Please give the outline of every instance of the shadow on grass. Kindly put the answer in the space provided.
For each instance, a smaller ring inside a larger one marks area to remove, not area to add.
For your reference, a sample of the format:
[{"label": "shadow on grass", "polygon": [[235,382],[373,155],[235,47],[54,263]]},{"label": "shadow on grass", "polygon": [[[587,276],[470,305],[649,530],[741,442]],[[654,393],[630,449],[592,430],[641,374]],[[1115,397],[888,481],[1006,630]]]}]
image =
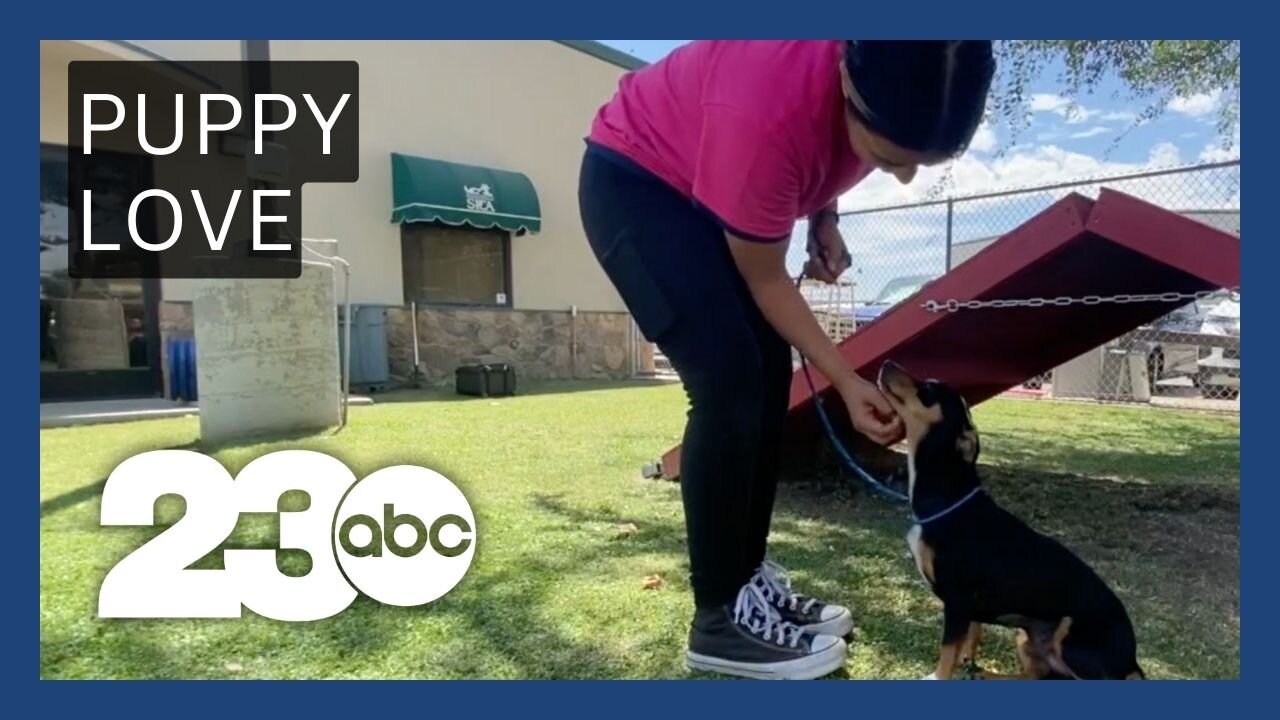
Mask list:
[{"label": "shadow on grass", "polygon": [[[444,599],[420,608],[393,608],[362,597],[339,616],[318,622],[283,625],[255,617],[226,621],[125,621],[55,629],[41,635],[42,673],[75,676],[80,658],[93,657],[96,672],[105,667],[116,677],[193,678],[236,676],[225,668],[235,662],[246,676],[287,677],[325,667],[332,676],[586,678],[632,677],[649,671],[668,675],[681,652],[691,604],[686,577],[670,577],[662,598],[663,608],[677,608],[664,635],[639,638],[652,659],[638,658],[599,637],[617,638],[638,631],[613,605],[583,603],[577,617],[566,617],[566,600],[558,594],[566,580],[616,582],[618,563],[655,557],[687,574],[684,526],[680,516],[633,518],[602,501],[575,503],[572,495],[543,493],[529,497],[529,519],[552,546],[481,549],[470,575]],[[1099,571],[1127,604],[1138,631],[1140,659],[1155,676],[1232,677],[1239,675],[1239,492],[1233,485],[1170,481],[1155,472],[1120,480],[1027,470],[1028,458],[1006,461],[1034,443],[1015,436],[998,440],[1013,447],[998,466],[983,466],[985,482],[997,501],[1038,529],[1061,540]],[[853,607],[856,620],[855,649],[892,668],[929,667],[936,659],[941,607],[920,580],[905,550],[905,509],[864,493],[833,490],[818,479],[782,488],[769,552],[802,580],[801,589]],[[101,492],[101,481],[42,502],[42,516],[91,499]],[[421,659],[384,668],[379,660],[408,641],[421,646]],[[617,539],[583,532],[633,522],[642,525],[638,535]],[[421,617],[447,629],[438,636],[405,635]],[[1104,465],[1123,464],[1132,449],[1120,447],[1091,459]],[[1011,646],[996,639],[984,651],[995,659],[1012,664]],[[274,526],[252,537],[252,547],[270,547]]]},{"label": "shadow on grass", "polygon": [[[783,500],[775,516],[770,552],[793,572],[808,577],[805,589],[856,608],[856,641],[874,643],[880,653],[896,662],[913,662],[933,651],[927,643],[903,641],[904,629],[917,640],[927,637],[932,640],[934,619],[912,607],[895,606],[862,600],[862,589],[881,586],[897,567],[884,554],[903,555],[902,531],[895,508],[875,507],[858,525],[799,521],[793,503]],[[641,535],[609,543],[605,549],[609,558],[665,554],[678,559],[680,569],[687,574],[685,531],[682,519],[655,525],[651,517]],[[604,508],[579,508],[565,502],[559,496],[535,496],[534,506],[559,518],[560,523],[570,528],[592,523],[624,524],[634,519]],[[901,578],[889,578],[892,582],[913,581],[905,566],[896,573]],[[595,555],[578,559],[589,564],[601,559]],[[846,668],[831,677],[849,677]],[[683,652],[683,645],[669,649],[674,653]],[[798,539],[778,539],[779,535]],[[688,612],[693,612],[690,596]],[[866,543],[868,534],[875,538]],[[583,570],[565,569],[570,573]]]},{"label": "shadow on grass", "polygon": [[[304,433],[260,436],[227,443],[206,443],[199,440],[179,445],[146,450],[188,450],[210,455],[258,446],[279,445],[286,447],[264,448],[263,455],[271,451],[287,449],[306,449],[327,454],[341,461],[359,477],[380,468],[402,464],[419,465],[429,467],[449,477],[458,477],[447,464],[432,456],[430,449],[423,447],[407,447],[402,454],[379,454],[377,458],[355,458],[340,447],[327,447],[322,444],[332,433]],[[42,501],[40,505],[40,515],[43,519],[84,503],[99,499],[107,482],[106,478],[74,488]],[[242,457],[229,464],[224,458],[218,460],[234,477],[253,457]],[[135,450],[128,453],[118,461],[123,461],[144,450]],[[299,448],[287,447],[291,443],[303,446]]]},{"label": "shadow on grass", "polygon": [[[1239,488],[1218,484],[1125,481],[983,467],[984,483],[998,503],[1038,530],[1058,539],[1098,571],[1127,605],[1138,633],[1140,659],[1156,677],[1238,677],[1239,669]],[[903,539],[907,528],[901,509],[873,498],[790,487],[783,490],[770,553],[806,580],[803,586],[830,599],[847,599],[856,610],[858,641],[874,645],[881,654],[930,664],[936,656],[942,608],[916,576]],[[1012,664],[1011,644],[996,644],[988,651]],[[886,600],[899,603],[893,612],[886,611]]]},{"label": "shadow on grass", "polygon": [[[678,383],[678,380],[656,379],[637,380],[568,380],[554,381],[548,380],[517,382],[517,392],[514,397],[526,397],[612,390],[654,388]],[[371,395],[374,404],[428,402],[484,402],[498,398],[477,397],[458,394],[450,384],[429,385],[420,389],[406,388]]]},{"label": "shadow on grass", "polygon": [[[363,596],[339,615],[317,622],[289,624],[287,634],[280,633],[280,624],[247,614],[244,620],[132,620],[94,624],[91,632],[45,632],[41,639],[42,675],[75,676],[78,657],[93,657],[95,669],[110,668],[111,677],[168,679],[234,677],[225,669],[229,662],[241,666],[237,672],[252,677],[278,677],[283,674],[270,668],[274,650],[306,648],[306,655],[333,668],[334,676],[378,676],[375,661],[390,645],[407,641],[405,630],[416,618],[438,618],[450,631],[435,642],[421,642],[421,664],[386,669],[388,677],[485,677],[499,674],[525,678],[618,678],[635,674],[629,661],[596,638],[618,631],[628,620],[616,614],[616,608],[599,608],[598,624],[587,637],[575,637],[568,629],[573,623],[551,615],[546,608],[555,590],[569,577],[601,572],[602,566],[628,553],[682,553],[682,537],[675,524],[655,527],[650,520],[643,536],[616,542],[607,541],[563,555],[522,552],[494,563],[476,562],[474,571],[448,595],[433,603],[410,609],[382,605]],[[547,496],[533,502],[551,528],[583,522],[613,522],[617,517],[575,510]],[[250,544],[236,543],[235,547],[272,547],[260,537]]]},{"label": "shadow on grass", "polygon": [[[258,445],[296,443],[315,440],[330,434],[330,432],[306,432],[304,433],[285,433],[254,436],[223,443],[209,443],[198,439],[187,443],[162,447],[122,448],[120,458],[112,463],[116,465],[140,453],[157,450],[188,450],[210,455],[214,455],[220,452]],[[42,519],[61,511],[100,497],[107,481],[104,477],[102,480],[83,485],[41,502],[40,513]]]},{"label": "shadow on grass", "polygon": [[93,666],[85,677],[95,678],[200,679],[233,678],[239,675],[312,679],[272,666],[278,652],[292,653],[302,646],[310,656],[323,658],[333,669],[332,677],[345,677],[343,664],[355,658],[377,657],[396,641],[404,620],[399,614],[400,608],[389,608],[360,596],[345,613],[322,621],[288,624],[289,633],[279,632],[283,624],[246,612],[238,619],[153,620],[125,619],[95,624],[93,632],[76,634],[56,630],[41,632],[41,677],[78,677],[83,675],[75,669],[78,658],[92,658]]},{"label": "shadow on grass", "polygon": [[1172,481],[1238,483],[1240,451],[1239,418],[1212,417],[1144,408],[1081,408],[1068,405],[1047,406],[1032,426],[1021,425],[1012,405],[992,408],[988,416],[979,416],[979,427],[983,434],[984,457],[989,461],[1022,468],[1096,477],[1137,478],[1163,482]]},{"label": "shadow on grass", "polygon": [[1056,438],[1024,433],[989,433],[984,436],[984,445],[994,448],[988,455],[991,460],[1010,467],[1032,468],[1052,472],[1071,472],[1094,476],[1133,479],[1148,479],[1154,482],[1184,481],[1236,483],[1239,476],[1239,437],[1215,436],[1193,430],[1164,433],[1158,447],[1153,449],[1150,442],[1139,443],[1110,433],[1074,430],[1070,436]]},{"label": "shadow on grass", "polygon": [[[630,676],[625,659],[611,652],[608,644],[591,638],[573,638],[544,608],[554,587],[572,573],[564,561],[525,556],[520,563],[469,578],[446,598],[423,611],[451,616],[457,628],[457,636],[431,654],[435,675],[444,667],[446,677],[484,677],[498,667],[504,675],[529,679],[602,679]],[[608,627],[600,627],[600,633],[609,633]]]},{"label": "shadow on grass", "polygon": [[43,518],[58,512],[92,500],[100,497],[105,486],[106,479],[96,482],[81,486],[41,502],[40,507],[40,516]]}]

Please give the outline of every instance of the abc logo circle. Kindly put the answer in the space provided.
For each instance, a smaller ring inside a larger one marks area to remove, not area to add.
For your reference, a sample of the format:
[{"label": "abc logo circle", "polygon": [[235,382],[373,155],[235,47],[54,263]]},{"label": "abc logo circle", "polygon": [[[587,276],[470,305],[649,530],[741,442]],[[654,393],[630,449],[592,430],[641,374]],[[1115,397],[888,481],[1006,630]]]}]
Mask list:
[{"label": "abc logo circle", "polygon": [[476,525],[472,510],[464,495],[450,480],[436,471],[414,466],[391,466],[377,471],[352,485],[339,505],[333,526],[333,544],[338,563],[350,583],[372,598],[386,604],[409,607],[431,602],[451,590],[465,576],[476,550]]}]

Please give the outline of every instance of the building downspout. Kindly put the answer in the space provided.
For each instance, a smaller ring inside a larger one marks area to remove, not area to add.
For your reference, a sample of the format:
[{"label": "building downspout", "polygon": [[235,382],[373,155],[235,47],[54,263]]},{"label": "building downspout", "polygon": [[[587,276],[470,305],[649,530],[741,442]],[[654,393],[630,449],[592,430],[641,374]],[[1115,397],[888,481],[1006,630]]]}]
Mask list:
[{"label": "building downspout", "polygon": [[577,379],[578,375],[577,370],[577,356],[578,352],[577,329],[577,318],[578,314],[576,305],[572,305],[570,310],[571,318],[570,375],[572,379]]},{"label": "building downspout", "polygon": [[627,323],[627,353],[629,358],[628,371],[628,378],[635,378],[638,373],[638,349],[634,319],[628,314]]},{"label": "building downspout", "polygon": [[[334,271],[333,280],[336,295],[337,273],[334,266],[341,266],[343,274],[343,317],[345,325],[342,329],[344,336],[344,350],[341,354],[341,410],[340,423],[334,434],[341,432],[347,425],[350,400],[350,382],[351,330],[353,323],[350,299],[350,263],[338,255],[324,255],[307,246],[305,238],[300,245],[302,249],[321,259],[319,260],[301,260],[302,263],[327,267]],[[312,242],[325,242],[318,240],[312,240]]]},{"label": "building downspout", "polygon": [[411,320],[413,352],[413,366],[410,373],[410,384],[415,388],[421,388],[425,383],[425,376],[421,369],[418,328],[418,318],[416,306],[416,301],[411,301]]}]

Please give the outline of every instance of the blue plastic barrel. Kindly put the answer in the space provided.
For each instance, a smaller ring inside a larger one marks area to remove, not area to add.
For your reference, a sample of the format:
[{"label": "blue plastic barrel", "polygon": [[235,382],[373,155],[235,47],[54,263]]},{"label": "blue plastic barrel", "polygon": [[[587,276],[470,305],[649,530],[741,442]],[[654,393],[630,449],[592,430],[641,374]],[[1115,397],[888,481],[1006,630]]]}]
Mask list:
[{"label": "blue plastic barrel", "polygon": [[[354,323],[351,329],[352,352],[350,361],[351,385],[379,385],[386,384],[390,378],[385,319],[385,307],[370,305],[368,306],[357,306],[352,309]],[[339,331],[339,346],[344,350],[346,339],[345,326],[340,322]]]},{"label": "blue plastic barrel", "polygon": [[169,388],[171,398],[179,400],[194,401],[198,400],[196,369],[196,363],[195,342],[193,338],[185,337],[175,337],[168,340],[167,345],[169,368]]}]

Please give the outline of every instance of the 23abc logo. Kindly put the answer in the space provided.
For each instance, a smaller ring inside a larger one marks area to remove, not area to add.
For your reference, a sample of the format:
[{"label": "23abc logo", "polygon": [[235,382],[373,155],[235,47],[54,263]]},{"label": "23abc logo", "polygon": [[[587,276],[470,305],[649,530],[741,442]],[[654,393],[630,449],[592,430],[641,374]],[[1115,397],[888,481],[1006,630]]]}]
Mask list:
[{"label": "23abc logo", "polygon": [[[413,606],[429,603],[451,590],[466,574],[476,550],[476,523],[468,501],[450,480],[434,470],[406,465],[387,467],[358,480],[343,462],[319,452],[293,450],[271,453],[248,463],[234,479],[215,459],[193,451],[161,450],[140,454],[122,462],[107,479],[102,496],[100,523],[104,526],[153,526],[155,501],[162,495],[181,495],[187,504],[181,520],[118,562],[105,577],[99,593],[99,618],[240,618],[243,606],[262,616],[283,621],[309,621],[331,617],[348,607],[360,592],[388,605]],[[224,569],[188,569],[191,564],[212,552],[230,535],[241,513],[279,513],[279,548],[303,550],[311,557],[311,571],[300,577],[286,576],[277,569],[275,548],[228,548],[223,551]],[[310,500],[304,511],[280,512],[277,505],[284,492],[304,491]]]}]

